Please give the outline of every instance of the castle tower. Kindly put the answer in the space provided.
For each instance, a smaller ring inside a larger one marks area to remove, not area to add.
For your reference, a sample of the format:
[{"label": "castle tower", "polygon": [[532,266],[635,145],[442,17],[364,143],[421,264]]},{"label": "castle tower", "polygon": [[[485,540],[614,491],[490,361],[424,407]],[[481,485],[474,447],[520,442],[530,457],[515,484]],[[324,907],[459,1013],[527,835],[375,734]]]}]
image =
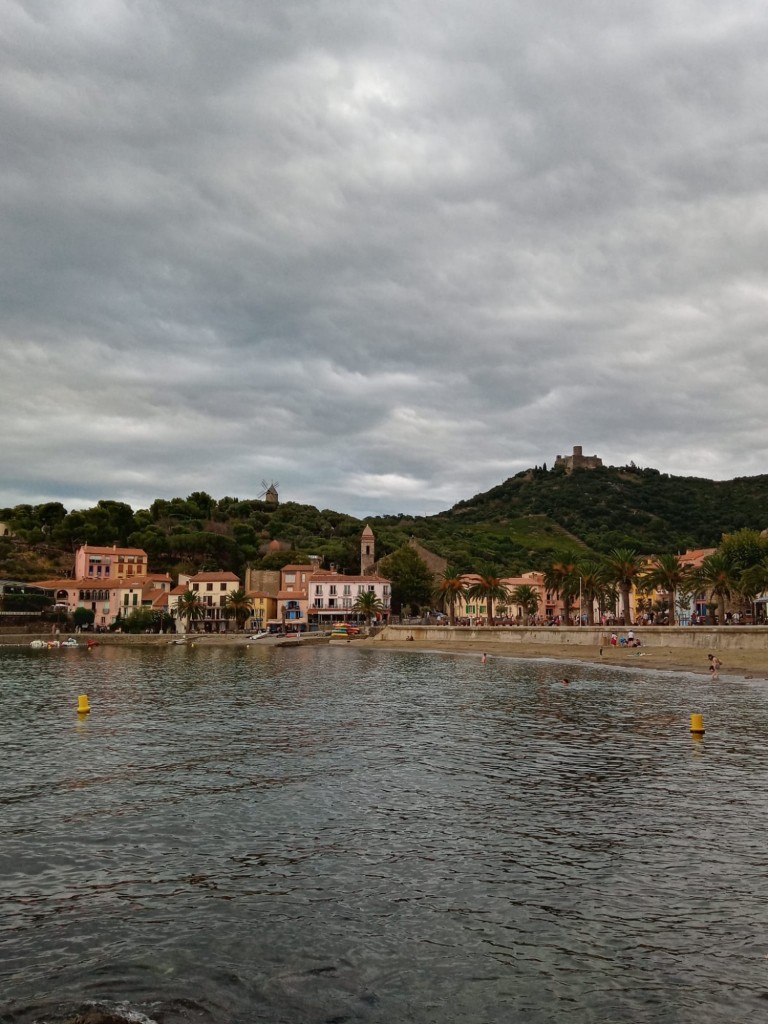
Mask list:
[{"label": "castle tower", "polygon": [[371,573],[375,562],[375,538],[372,529],[366,524],[361,536],[361,546],[360,575],[366,575]]}]

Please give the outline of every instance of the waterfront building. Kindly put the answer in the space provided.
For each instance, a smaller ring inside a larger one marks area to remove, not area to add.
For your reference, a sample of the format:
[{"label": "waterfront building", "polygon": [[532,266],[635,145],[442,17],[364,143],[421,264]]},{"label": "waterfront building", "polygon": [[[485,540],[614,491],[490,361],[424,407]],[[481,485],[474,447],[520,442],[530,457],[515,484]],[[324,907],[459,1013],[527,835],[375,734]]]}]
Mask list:
[{"label": "waterfront building", "polygon": [[308,580],[317,567],[316,563],[288,564],[281,569],[280,589],[277,595],[276,615],[267,623],[273,628],[281,627],[298,632],[305,631],[308,627],[307,609],[308,595]]},{"label": "waterfront building", "polygon": [[373,592],[382,606],[380,617],[385,620],[389,619],[391,599],[391,584],[389,580],[377,575],[362,575],[350,576],[342,575],[334,570],[328,571],[317,571],[310,576],[308,582],[309,590],[308,621],[321,629],[357,616],[354,607],[360,595],[366,592]]},{"label": "waterfront building", "polygon": [[258,590],[248,590],[247,595],[252,607],[252,613],[250,621],[250,628],[256,631],[266,629],[269,622],[275,620],[277,616],[277,596]]},{"label": "waterfront building", "polygon": [[43,589],[52,595],[54,602],[53,608],[72,614],[79,608],[87,608],[94,613],[93,625],[97,628],[108,628],[140,607],[149,608],[162,612],[167,610],[168,599],[172,586],[171,578],[166,574],[151,574],[146,576],[115,580],[86,578],[78,579],[56,579],[37,582],[35,586]]},{"label": "waterfront building", "polygon": [[180,574],[178,584],[169,594],[168,609],[178,619],[178,598],[188,589],[199,596],[203,608],[203,616],[191,625],[196,631],[221,633],[227,631],[229,620],[227,613],[227,603],[230,595],[241,588],[241,581],[236,574],[226,571],[217,572],[200,572],[193,576]]}]

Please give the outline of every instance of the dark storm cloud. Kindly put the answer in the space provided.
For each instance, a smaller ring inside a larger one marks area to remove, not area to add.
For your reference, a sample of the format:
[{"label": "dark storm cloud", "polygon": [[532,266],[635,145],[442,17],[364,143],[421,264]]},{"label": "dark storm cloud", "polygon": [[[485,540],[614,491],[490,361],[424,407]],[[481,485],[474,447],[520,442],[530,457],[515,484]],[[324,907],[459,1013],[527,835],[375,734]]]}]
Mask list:
[{"label": "dark storm cloud", "polygon": [[0,67],[0,219],[4,439],[2,504],[53,498],[77,505],[112,496],[138,504],[199,489],[245,497],[259,493],[261,477],[281,479],[281,496],[347,511],[435,511],[580,443],[609,463],[637,462],[671,472],[723,477],[766,471],[764,327],[766,319],[765,97],[768,17],[759,3],[501,3],[253,3],[91,0],[59,4],[0,1],[4,29]]}]

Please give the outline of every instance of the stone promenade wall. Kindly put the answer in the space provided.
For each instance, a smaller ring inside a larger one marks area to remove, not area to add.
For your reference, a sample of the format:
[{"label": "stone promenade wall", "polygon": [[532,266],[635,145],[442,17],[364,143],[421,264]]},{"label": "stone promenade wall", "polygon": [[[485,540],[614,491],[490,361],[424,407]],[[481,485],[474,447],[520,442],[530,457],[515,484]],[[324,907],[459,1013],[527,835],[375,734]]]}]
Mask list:
[{"label": "stone promenade wall", "polygon": [[[522,644],[608,646],[611,630],[603,627],[492,627],[407,626],[388,625],[376,636],[377,641],[404,641],[409,634],[416,640],[433,642],[440,645],[448,645],[452,643],[505,644],[512,646]],[[683,627],[659,626],[632,627],[642,646],[653,647],[717,650],[764,650],[768,648],[768,626],[730,626],[718,627],[696,626]],[[618,636],[626,636],[629,626],[614,629]]]}]

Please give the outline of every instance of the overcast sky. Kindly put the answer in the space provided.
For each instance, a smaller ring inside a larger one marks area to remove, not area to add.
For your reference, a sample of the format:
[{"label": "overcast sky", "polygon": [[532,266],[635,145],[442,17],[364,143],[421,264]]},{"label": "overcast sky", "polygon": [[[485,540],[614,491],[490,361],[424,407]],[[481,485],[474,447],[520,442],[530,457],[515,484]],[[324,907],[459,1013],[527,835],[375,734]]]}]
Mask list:
[{"label": "overcast sky", "polygon": [[197,490],[243,498],[259,496],[262,479],[279,481],[279,497],[355,514],[436,512],[578,445],[612,465],[634,462],[672,473],[723,479],[768,472],[768,61],[768,7],[760,0],[279,0],[0,0],[0,506],[59,499],[70,509],[112,497],[137,507]]}]

